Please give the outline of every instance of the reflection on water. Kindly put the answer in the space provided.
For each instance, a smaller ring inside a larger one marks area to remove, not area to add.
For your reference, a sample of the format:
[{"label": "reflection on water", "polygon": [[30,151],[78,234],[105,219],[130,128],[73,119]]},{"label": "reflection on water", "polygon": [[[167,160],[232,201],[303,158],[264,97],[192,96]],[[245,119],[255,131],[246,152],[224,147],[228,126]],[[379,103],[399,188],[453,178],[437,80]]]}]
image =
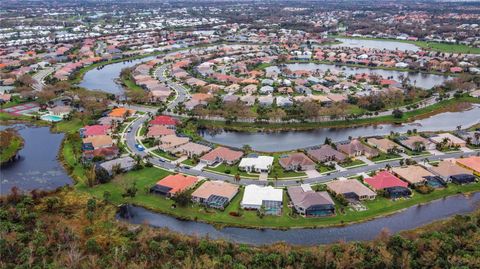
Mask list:
[{"label": "reflection on water", "polygon": [[466,127],[480,122],[480,106],[475,106],[471,109],[460,112],[447,112],[407,124],[398,125],[386,124],[372,126],[364,126],[341,128],[323,128],[307,131],[267,132],[247,133],[249,132],[218,132],[218,130],[212,133],[205,131],[200,132],[204,139],[211,142],[224,145],[240,148],[244,145],[250,145],[253,149],[266,152],[285,151],[323,144],[326,137],[330,138],[334,141],[346,140],[349,136],[354,137],[380,135],[388,135],[391,131],[395,132],[404,133],[408,130],[416,129],[419,131],[430,131],[455,130],[458,125]]},{"label": "reflection on water", "polygon": [[418,87],[425,89],[429,89],[435,86],[443,84],[450,77],[439,75],[422,73],[418,72],[404,72],[392,70],[374,69],[355,67],[339,66],[327,64],[303,63],[297,63],[293,64],[287,64],[287,67],[293,71],[300,70],[316,71],[317,70],[324,72],[328,70],[332,72],[342,72],[347,76],[364,73],[369,74],[374,74],[382,76],[384,78],[392,78],[397,81],[401,81],[400,76],[402,75],[409,78],[411,84]]},{"label": "reflection on water", "polygon": [[413,44],[408,43],[391,41],[358,39],[340,38],[336,38],[343,43],[339,44],[332,45],[332,47],[348,47],[369,48],[376,49],[401,50],[405,50],[418,51],[419,47]]},{"label": "reflection on water", "polygon": [[[25,191],[29,191],[34,189],[51,190],[72,183],[71,179],[57,160],[57,156],[64,134],[59,134],[51,133],[48,127],[37,127],[21,125],[14,126],[25,141],[23,149],[19,151],[19,158],[16,160],[1,167],[0,180],[0,194],[6,194],[15,186]],[[6,128],[6,126],[0,126],[0,130]]]},{"label": "reflection on water", "polygon": [[223,239],[239,243],[244,243],[257,245],[270,244],[283,241],[291,244],[302,245],[328,244],[342,240],[348,241],[373,240],[383,229],[392,233],[415,228],[432,222],[436,220],[459,214],[466,214],[476,210],[480,201],[480,193],[475,193],[469,197],[458,195],[445,198],[423,205],[414,206],[392,215],[357,224],[353,224],[342,227],[337,227],[310,229],[293,229],[284,231],[268,229],[260,230],[230,227],[217,230],[212,225],[191,221],[183,221],[169,216],[156,213],[140,207],[130,206],[119,211],[127,211],[128,219],[122,218],[119,213],[116,217],[134,224],[140,224],[147,223],[155,227],[165,227],[177,232],[189,235],[207,236],[214,239]]},{"label": "reflection on water", "polygon": [[117,95],[123,94],[123,88],[116,81],[119,77],[122,69],[126,68],[131,67],[140,63],[154,59],[155,57],[152,56],[139,59],[129,61],[106,65],[99,69],[93,69],[85,73],[84,77],[79,86],[83,87],[90,90],[98,90]]}]

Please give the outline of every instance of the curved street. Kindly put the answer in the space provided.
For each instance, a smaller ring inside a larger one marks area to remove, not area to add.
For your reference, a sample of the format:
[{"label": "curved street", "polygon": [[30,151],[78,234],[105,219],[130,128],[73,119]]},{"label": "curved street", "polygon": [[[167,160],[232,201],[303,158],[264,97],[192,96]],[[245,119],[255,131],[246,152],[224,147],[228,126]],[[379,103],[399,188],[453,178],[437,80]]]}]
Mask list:
[{"label": "curved street", "polygon": [[[135,144],[140,144],[137,134],[142,126],[149,118],[147,115],[142,115],[130,123],[131,131],[122,133],[122,137],[124,137],[126,145],[131,153],[144,157],[150,155],[149,161],[156,167],[174,172],[182,173],[195,176],[199,176],[215,180],[219,180],[235,182],[235,180],[234,176],[224,174],[220,174],[207,171],[201,171],[193,169],[190,167],[182,164],[178,165],[173,163],[168,160],[161,157],[154,157],[148,150],[140,151],[135,147]],[[324,183],[340,177],[349,177],[368,172],[384,168],[388,165],[392,167],[400,166],[400,160],[393,160],[354,168],[343,171],[332,171],[331,173],[318,177],[314,177],[301,180],[299,179],[280,179],[273,183],[280,187],[296,185],[300,184],[300,181],[304,183],[315,184]],[[440,155],[436,155],[412,157],[410,158],[420,163],[426,158],[430,161],[436,161],[451,158],[458,158],[462,156],[470,156],[475,155],[480,151],[472,151],[470,152],[461,152],[447,153]],[[262,181],[246,178],[241,178],[240,182],[236,182],[243,185],[255,184],[258,185],[265,185],[273,181]]]}]

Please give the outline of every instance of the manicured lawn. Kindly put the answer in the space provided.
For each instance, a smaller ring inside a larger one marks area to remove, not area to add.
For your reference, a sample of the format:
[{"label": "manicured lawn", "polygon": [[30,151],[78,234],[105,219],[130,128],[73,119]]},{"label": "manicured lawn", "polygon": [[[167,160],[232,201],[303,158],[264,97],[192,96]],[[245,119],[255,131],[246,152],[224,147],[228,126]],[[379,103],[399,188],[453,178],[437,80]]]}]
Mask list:
[{"label": "manicured lawn", "polygon": [[[172,208],[173,201],[158,195],[150,194],[147,190],[160,179],[166,176],[169,172],[154,168],[144,168],[144,169],[127,173],[119,176],[109,183],[89,188],[83,184],[77,184],[77,190],[92,194],[101,200],[105,191],[111,192],[110,201],[115,204],[131,203],[164,213],[170,214],[178,217],[227,225],[262,227],[317,227],[331,225],[337,225],[365,220],[378,216],[394,212],[420,203],[424,203],[447,196],[463,192],[469,192],[480,191],[480,183],[461,186],[450,184],[448,188],[435,191],[429,194],[423,195],[415,192],[412,198],[394,201],[380,197],[373,201],[363,202],[369,210],[363,211],[343,210],[335,216],[319,218],[305,218],[289,214],[291,210],[287,207],[288,199],[284,191],[284,204],[282,216],[266,216],[262,218],[258,217],[256,211],[247,211],[240,209],[240,203],[243,196],[243,189],[236,195],[225,211],[206,209],[196,204],[192,204],[184,208]],[[122,198],[124,186],[130,186],[135,180],[138,191],[134,198]],[[229,215],[230,211],[240,213],[239,217]]]},{"label": "manicured lawn", "polygon": [[194,166],[197,164],[191,159],[187,159],[183,161],[182,164],[185,164],[190,166]]},{"label": "manicured lawn", "polygon": [[166,152],[159,149],[155,149],[157,150],[153,150],[153,154],[154,153],[169,160],[173,160],[171,161],[178,159],[176,156],[171,155],[171,154]]},{"label": "manicured lawn", "polygon": [[238,174],[241,176],[250,177],[254,177],[258,178],[259,174],[257,173],[248,173],[239,169],[237,165],[235,165],[231,166],[223,163],[215,167],[208,167],[207,170],[211,170],[214,171],[231,175],[235,175]]},{"label": "manicured lawn", "polygon": [[316,170],[321,173],[325,173],[330,171],[334,171],[335,169],[334,167],[332,168],[329,166],[321,164],[319,164],[318,166],[317,164]]},{"label": "manicured lawn", "polygon": [[427,151],[423,151],[419,152],[410,150],[409,149],[405,149],[405,153],[410,156],[421,156],[425,155],[426,156],[431,155],[431,153]]},{"label": "manicured lawn", "polygon": [[397,154],[391,153],[385,153],[381,152],[379,155],[373,158],[371,158],[371,161],[376,162],[380,162],[388,160],[393,159],[401,158],[401,156]]},{"label": "manicured lawn", "polygon": [[355,167],[353,166],[367,165],[364,162],[358,159],[353,159],[355,160],[352,160],[348,162],[340,163],[339,165],[344,168]]}]

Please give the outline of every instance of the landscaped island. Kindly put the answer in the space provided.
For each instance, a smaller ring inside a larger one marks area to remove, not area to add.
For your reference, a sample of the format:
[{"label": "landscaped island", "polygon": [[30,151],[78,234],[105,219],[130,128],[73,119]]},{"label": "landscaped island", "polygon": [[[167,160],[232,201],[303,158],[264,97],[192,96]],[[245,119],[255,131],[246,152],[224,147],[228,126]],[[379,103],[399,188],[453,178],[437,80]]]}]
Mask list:
[{"label": "landscaped island", "polygon": [[24,142],[22,138],[15,129],[9,128],[4,130],[0,131],[0,164],[3,164],[12,160],[16,157],[18,152],[22,149]]}]

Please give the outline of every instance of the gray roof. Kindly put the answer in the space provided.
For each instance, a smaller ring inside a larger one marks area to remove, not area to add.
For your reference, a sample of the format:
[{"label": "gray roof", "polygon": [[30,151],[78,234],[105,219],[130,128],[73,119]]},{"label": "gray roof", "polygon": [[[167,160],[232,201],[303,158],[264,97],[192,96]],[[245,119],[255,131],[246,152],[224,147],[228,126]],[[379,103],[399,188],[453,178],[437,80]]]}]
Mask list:
[{"label": "gray roof", "polygon": [[334,205],[334,201],[332,199],[326,191],[321,192],[317,192],[310,190],[306,191],[300,186],[293,186],[288,188],[288,193],[294,205],[307,209],[308,208],[315,205]]}]

